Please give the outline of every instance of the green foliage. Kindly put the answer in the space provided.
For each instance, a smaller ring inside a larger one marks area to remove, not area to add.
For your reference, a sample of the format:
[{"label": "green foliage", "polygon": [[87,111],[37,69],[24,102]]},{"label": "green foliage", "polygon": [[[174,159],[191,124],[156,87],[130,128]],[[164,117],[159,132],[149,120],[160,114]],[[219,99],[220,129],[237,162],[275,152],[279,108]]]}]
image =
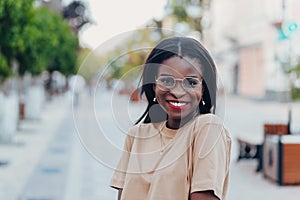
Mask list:
[{"label": "green foliage", "polygon": [[204,0],[200,0],[186,1],[188,0],[182,1],[176,1],[170,0],[172,1],[168,1],[168,7],[169,5],[171,11],[169,15],[175,22],[174,24],[176,24],[176,22],[180,22],[185,23],[189,26],[190,30],[194,30],[200,33],[200,36],[202,33],[204,28],[203,25],[202,21],[204,16],[200,13],[194,13],[193,11],[193,14],[188,12],[188,6],[194,6],[197,10],[194,12],[201,12],[200,10],[201,8],[202,12],[210,9],[211,1]]},{"label": "green foliage", "polygon": [[48,70],[51,72],[57,70],[66,75],[68,75],[76,72],[76,64],[78,44],[78,40],[65,20],[59,14],[52,11],[45,7],[34,8],[32,4],[35,0],[0,0],[0,59],[0,79],[4,79],[13,74],[12,73],[11,64],[13,59],[19,63],[18,73],[22,76],[25,72],[29,72],[34,75],[39,75],[43,70]]},{"label": "green foliage", "polygon": [[295,63],[297,64],[292,64],[289,62],[281,62],[281,67],[284,73],[289,74],[294,74],[298,77],[296,78],[300,78],[300,60],[299,60]]},{"label": "green foliage", "polygon": [[12,61],[18,53],[25,51],[25,45],[26,41],[21,37],[24,30],[28,23],[28,19],[30,19],[32,12],[32,4],[34,0],[0,0],[0,52],[1,56],[0,67],[0,78],[4,79],[12,74],[12,69],[9,67]]},{"label": "green foliage", "polygon": [[6,59],[1,53],[0,51],[0,84],[3,80],[2,79],[6,78],[4,77],[8,77],[10,76],[12,72],[8,64]]},{"label": "green foliage", "polygon": [[300,59],[297,64],[293,67],[292,71],[296,73],[297,77],[300,78]]},{"label": "green foliage", "polygon": [[51,46],[51,42],[47,36],[47,28],[49,27],[44,26],[49,24],[47,20],[45,20],[45,15],[47,15],[47,12],[42,12],[41,13],[42,9],[38,9],[33,11],[32,16],[28,24],[24,29],[22,37],[26,42],[25,44],[24,51],[18,53],[17,58],[19,62],[19,74],[22,75],[26,72],[29,72],[35,75],[39,74],[46,68],[47,62],[47,56],[46,51],[47,47]]},{"label": "green foliage", "polygon": [[181,6],[174,6],[173,9],[173,15],[177,18],[179,22],[184,21],[184,22],[188,21],[188,17],[187,12],[186,13],[185,7]]},{"label": "green foliage", "polygon": [[291,98],[294,100],[300,100],[300,88],[298,87],[292,87],[291,92]]},{"label": "green foliage", "polygon": [[18,55],[18,59],[20,63],[19,73],[23,74],[27,71],[33,74],[39,74],[45,70],[52,72],[56,70],[66,75],[72,74],[76,71],[75,67],[76,61],[76,56],[78,45],[78,41],[76,36],[72,33],[70,28],[61,16],[44,7],[42,7],[35,10],[31,21],[25,30],[23,36],[27,42],[25,49],[25,54]]},{"label": "green foliage", "polygon": [[56,70],[66,75],[70,75],[71,74],[76,73],[77,69],[76,70],[77,54],[78,48],[79,46],[77,37],[72,33],[71,29],[63,19],[57,15],[53,15],[53,25],[48,34],[51,35],[52,41],[52,46],[47,49],[47,53],[52,56],[48,65],[47,68],[48,71],[52,72]]},{"label": "green foliage", "polygon": [[300,100],[300,89],[298,84],[296,84],[297,80],[298,82],[300,78],[300,60],[299,60],[295,63],[297,64],[291,64],[288,62],[283,62],[281,63],[282,69],[284,73],[288,74],[288,76],[293,76],[294,78],[290,81],[292,81],[291,92],[290,91],[291,99],[294,100]]}]

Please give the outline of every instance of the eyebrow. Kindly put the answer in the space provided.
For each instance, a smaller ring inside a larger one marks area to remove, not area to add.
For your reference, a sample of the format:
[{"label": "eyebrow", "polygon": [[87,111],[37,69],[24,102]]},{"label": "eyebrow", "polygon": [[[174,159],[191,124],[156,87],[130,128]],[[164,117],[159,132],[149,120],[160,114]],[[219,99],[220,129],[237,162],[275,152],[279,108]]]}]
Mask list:
[{"label": "eyebrow", "polygon": [[[199,77],[196,75],[188,75],[190,76],[185,76],[185,78],[201,78],[203,77]],[[175,77],[169,74],[161,74],[158,76],[168,76]]]}]

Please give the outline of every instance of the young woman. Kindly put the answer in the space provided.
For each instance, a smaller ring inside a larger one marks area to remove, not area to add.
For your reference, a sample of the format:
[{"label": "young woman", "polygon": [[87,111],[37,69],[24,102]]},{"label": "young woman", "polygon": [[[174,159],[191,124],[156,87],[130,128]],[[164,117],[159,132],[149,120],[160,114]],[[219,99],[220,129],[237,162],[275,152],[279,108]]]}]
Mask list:
[{"label": "young woman", "polygon": [[216,67],[208,51],[197,41],[191,38],[183,37],[172,37],[163,40],[153,48],[145,62],[142,77],[142,88],[141,93],[146,95],[148,102],[146,110],[134,127],[130,129],[125,141],[123,154],[111,180],[111,186],[119,190],[119,199],[126,200],[206,200],[225,199],[228,183],[231,139],[220,118],[213,114],[216,107]]}]

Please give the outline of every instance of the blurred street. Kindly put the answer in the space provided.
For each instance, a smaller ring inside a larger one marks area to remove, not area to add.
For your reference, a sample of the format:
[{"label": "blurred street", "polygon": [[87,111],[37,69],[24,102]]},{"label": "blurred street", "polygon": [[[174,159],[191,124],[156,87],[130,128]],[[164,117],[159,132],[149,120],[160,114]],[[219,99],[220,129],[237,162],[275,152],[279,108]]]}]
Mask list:
[{"label": "blurred street", "polygon": [[[216,114],[222,118],[232,137],[231,174],[227,200],[280,200],[285,199],[298,200],[300,195],[300,185],[290,186],[280,186],[265,177],[263,172],[256,172],[258,161],[253,159],[242,159],[238,161],[239,149],[237,137],[256,143],[251,145],[255,150],[264,148],[263,157],[266,165],[275,170],[267,170],[279,177],[278,169],[294,168],[290,171],[291,182],[300,180],[298,149],[300,141],[287,154],[276,140],[274,149],[266,148],[263,128],[265,123],[286,125],[291,121],[290,132],[300,137],[300,14],[300,1],[292,0],[263,1],[257,0],[252,1],[162,0],[143,1],[69,0],[0,0],[0,200],[117,200],[117,191],[109,187],[111,176],[122,152],[124,139],[128,130],[145,110],[145,101],[134,102],[138,97],[132,93],[139,81],[141,69],[150,49],[162,39],[173,36],[184,36],[196,39],[206,47],[217,66],[219,96],[217,100]],[[284,153],[291,157],[288,163],[282,158]],[[111,91],[100,87],[100,80]],[[295,103],[288,103],[292,98]],[[276,134],[284,132],[275,130]],[[91,90],[97,85],[97,90]]]},{"label": "blurred street", "polygon": [[[106,144],[96,139],[88,141],[84,134],[87,134],[104,131],[106,139],[110,140],[121,149],[124,137],[123,133],[131,124],[127,122],[135,120],[144,107],[144,103],[129,103],[126,96],[120,96],[107,91],[99,91],[95,96],[95,102],[92,101],[94,97],[87,94],[81,94],[77,108],[72,112],[70,93],[56,97],[44,106],[40,120],[24,120],[20,122],[19,129],[12,144],[0,144],[0,161],[7,164],[0,165],[0,199],[7,200],[109,200],[117,199],[116,191],[108,187],[112,171],[111,167],[117,158],[108,158],[116,155],[106,155]],[[237,155],[237,145],[235,139],[237,135],[250,134],[254,137],[261,137],[263,133],[262,126],[264,122],[287,122],[287,103],[282,103],[250,100],[234,96],[228,96],[219,102],[220,107],[219,111],[224,118],[226,126],[231,132],[233,141],[230,185],[227,200],[235,200],[240,199],[247,200],[260,199],[281,200],[285,198],[292,200],[300,199],[300,186],[279,186],[275,183],[265,179],[262,173],[255,172],[257,163],[253,160],[242,160],[236,163]],[[299,126],[295,124],[300,121],[300,103],[293,103],[292,130],[299,131]],[[98,126],[94,126],[92,118],[97,117],[98,113],[102,115],[98,117]],[[97,148],[103,151],[98,154]],[[73,122],[76,121],[76,129]]]}]

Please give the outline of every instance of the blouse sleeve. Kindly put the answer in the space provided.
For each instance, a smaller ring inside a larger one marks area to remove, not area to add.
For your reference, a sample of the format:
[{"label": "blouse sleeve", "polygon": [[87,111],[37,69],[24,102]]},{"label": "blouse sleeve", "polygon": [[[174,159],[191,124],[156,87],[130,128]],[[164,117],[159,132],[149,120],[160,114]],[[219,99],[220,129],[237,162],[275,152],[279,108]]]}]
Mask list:
[{"label": "blouse sleeve", "polygon": [[125,139],[123,150],[121,157],[117,166],[111,179],[110,186],[116,189],[119,189],[124,187],[124,183],[128,166],[128,161],[129,161],[132,144],[132,136],[129,135],[131,134],[128,134]]},{"label": "blouse sleeve", "polygon": [[227,131],[221,124],[215,123],[209,123],[205,124],[197,134],[194,141],[193,158],[193,170],[191,180],[191,193],[201,191],[210,190],[214,191],[214,194],[220,199],[224,199],[226,194],[227,188],[229,171],[230,153],[231,141]]}]

